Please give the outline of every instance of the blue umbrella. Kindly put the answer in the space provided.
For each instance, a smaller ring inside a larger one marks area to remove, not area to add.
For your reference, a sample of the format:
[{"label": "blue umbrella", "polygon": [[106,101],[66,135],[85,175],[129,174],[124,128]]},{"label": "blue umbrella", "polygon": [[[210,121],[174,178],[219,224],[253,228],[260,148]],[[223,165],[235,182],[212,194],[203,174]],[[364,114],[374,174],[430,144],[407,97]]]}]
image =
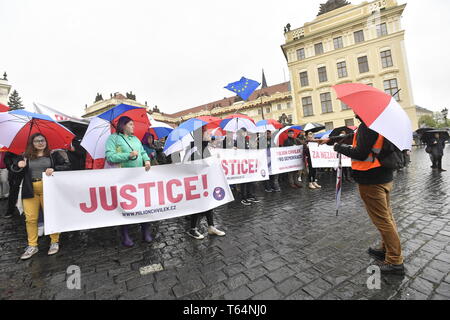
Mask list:
[{"label": "blue umbrella", "polygon": [[167,155],[180,151],[189,146],[190,142],[194,140],[193,132],[196,130],[201,128],[208,123],[204,121],[194,118],[192,118],[182,123],[169,134],[166,141],[163,151]]}]

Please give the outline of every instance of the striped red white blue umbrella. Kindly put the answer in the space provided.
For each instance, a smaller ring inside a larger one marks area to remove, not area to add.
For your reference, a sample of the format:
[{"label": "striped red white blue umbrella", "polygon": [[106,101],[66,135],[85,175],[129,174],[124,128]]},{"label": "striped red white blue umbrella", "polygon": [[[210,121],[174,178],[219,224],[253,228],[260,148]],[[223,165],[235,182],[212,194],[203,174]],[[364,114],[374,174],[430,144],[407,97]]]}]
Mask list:
[{"label": "striped red white blue umbrella", "polygon": [[273,119],[264,119],[266,120],[261,120],[256,123],[259,132],[274,131],[283,128],[283,125],[279,122]]},{"label": "striped red white blue umbrella", "polygon": [[[183,150],[190,146],[190,142],[194,141],[194,131],[198,130],[207,124],[207,122],[194,118],[192,118],[182,123],[170,133],[167,137],[164,147],[163,152],[167,155],[182,151]],[[201,139],[202,135],[198,138]]]},{"label": "striped red white blue umbrella", "polygon": [[337,98],[349,106],[353,110],[355,114],[359,116],[366,126],[385,137],[401,150],[411,150],[413,138],[412,129],[412,124],[410,119],[404,110],[393,97],[380,90],[370,86],[358,83],[348,83],[332,86],[337,94]]},{"label": "striped red white blue umbrella", "polygon": [[169,125],[163,122],[158,121],[154,120],[150,120],[151,125],[148,130],[148,132],[152,134],[155,138],[156,139],[160,139],[165,137],[169,135],[174,129]]},{"label": "striped red white blue umbrella", "polygon": [[333,130],[329,130],[327,131],[315,134],[314,137],[315,138],[319,139],[323,138],[324,139],[329,137]]},{"label": "striped red white blue umbrella", "polygon": [[116,131],[118,120],[123,116],[127,116],[133,120],[134,124],[134,134],[140,141],[148,130],[150,123],[145,108],[138,107],[124,104],[120,104],[92,119],[82,140],[81,144],[91,156],[94,160],[97,159],[104,158],[105,154],[106,142],[109,136]]},{"label": "striped red white blue umbrella", "polygon": [[8,148],[11,153],[20,154],[24,152],[31,136],[36,133],[40,133],[45,136],[49,147],[51,150],[58,149],[68,149],[71,145],[72,141],[76,136],[69,130],[45,115],[33,113],[23,110],[15,110],[13,111],[0,113],[0,145]]},{"label": "striped red white blue umbrella", "polygon": [[10,110],[10,109],[9,107],[5,105],[0,103],[0,112],[6,112]]},{"label": "striped red white blue umbrella", "polygon": [[242,114],[233,114],[225,118],[220,122],[220,126],[223,130],[231,132],[236,132],[242,128],[244,128],[248,131],[254,133],[258,132],[258,130],[253,119],[246,115]]},{"label": "striped red white blue umbrella", "polygon": [[274,139],[274,143],[279,146],[281,146],[283,145],[285,140],[288,138],[288,134],[287,131],[289,130],[293,130],[294,132],[294,136],[296,136],[303,131],[303,127],[298,125],[294,125],[292,126],[287,126],[282,129],[275,135]]}]

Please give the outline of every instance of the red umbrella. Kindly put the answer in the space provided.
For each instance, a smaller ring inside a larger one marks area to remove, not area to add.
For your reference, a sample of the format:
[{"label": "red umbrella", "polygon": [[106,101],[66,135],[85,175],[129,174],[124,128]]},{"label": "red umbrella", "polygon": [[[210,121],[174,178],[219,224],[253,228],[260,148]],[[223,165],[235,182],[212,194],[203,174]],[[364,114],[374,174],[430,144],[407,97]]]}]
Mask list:
[{"label": "red umbrella", "polygon": [[0,103],[0,112],[6,112],[10,110],[10,109],[9,107],[5,105]]},{"label": "red umbrella", "polygon": [[411,121],[406,113],[393,97],[376,88],[366,85],[358,83],[347,83],[333,86],[337,94],[337,98],[349,106],[361,119],[367,127],[375,131],[388,139],[401,150],[411,150],[412,144],[412,128]]},{"label": "red umbrella", "polygon": [[126,116],[132,119],[134,123],[134,135],[140,139],[142,139],[145,134],[150,126],[150,122],[147,115],[145,108],[138,107],[124,104],[119,104],[111,109],[97,116],[97,117],[105,120],[110,122],[113,126],[113,132],[117,127],[118,121],[122,116]]},{"label": "red umbrella", "polygon": [[68,149],[71,145],[72,140],[75,138],[75,135],[63,126],[54,121],[49,117],[45,115],[32,113],[24,110],[17,110],[15,111],[0,113],[0,145],[8,147],[9,151],[16,154],[20,154],[24,152],[28,143],[29,137],[35,133],[40,133],[46,137],[50,149]]}]

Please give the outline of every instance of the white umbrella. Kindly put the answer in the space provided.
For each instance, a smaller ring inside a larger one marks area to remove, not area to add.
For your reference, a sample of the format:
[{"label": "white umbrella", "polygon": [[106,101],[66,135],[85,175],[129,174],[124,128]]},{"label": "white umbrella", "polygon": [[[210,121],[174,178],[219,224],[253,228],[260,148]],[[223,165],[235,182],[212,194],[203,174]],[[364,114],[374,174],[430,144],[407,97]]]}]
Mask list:
[{"label": "white umbrella", "polygon": [[105,158],[106,144],[108,138],[111,134],[111,125],[109,121],[102,119],[98,117],[94,117],[90,122],[86,132],[81,142],[81,146],[89,153],[94,160],[96,159]]},{"label": "white umbrella", "polygon": [[242,128],[244,128],[248,131],[253,133],[257,133],[259,131],[258,130],[254,122],[254,120],[247,116],[242,114],[234,114],[224,119],[220,122],[220,126],[223,130],[232,132],[236,132]]}]

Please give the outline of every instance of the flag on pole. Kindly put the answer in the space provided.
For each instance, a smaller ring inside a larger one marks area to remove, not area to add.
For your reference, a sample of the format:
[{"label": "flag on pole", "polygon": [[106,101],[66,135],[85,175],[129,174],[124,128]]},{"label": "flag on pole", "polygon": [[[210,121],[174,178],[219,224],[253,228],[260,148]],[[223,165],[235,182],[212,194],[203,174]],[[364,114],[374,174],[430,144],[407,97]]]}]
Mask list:
[{"label": "flag on pole", "polygon": [[260,84],[260,83],[254,80],[248,79],[244,77],[242,77],[239,81],[231,83],[224,87],[225,88],[235,93],[240,96],[243,100],[247,100],[250,96]]},{"label": "flag on pole", "polygon": [[33,103],[35,113],[42,114],[49,116],[52,120],[57,121],[73,121],[84,122],[88,123],[88,120],[71,116],[61,112],[57,110],[39,103]]},{"label": "flag on pole", "polygon": [[342,156],[339,152],[338,155],[339,162],[338,163],[337,172],[336,177],[337,175],[336,184],[336,216],[338,216],[338,212],[339,210],[341,197],[342,185]]}]

